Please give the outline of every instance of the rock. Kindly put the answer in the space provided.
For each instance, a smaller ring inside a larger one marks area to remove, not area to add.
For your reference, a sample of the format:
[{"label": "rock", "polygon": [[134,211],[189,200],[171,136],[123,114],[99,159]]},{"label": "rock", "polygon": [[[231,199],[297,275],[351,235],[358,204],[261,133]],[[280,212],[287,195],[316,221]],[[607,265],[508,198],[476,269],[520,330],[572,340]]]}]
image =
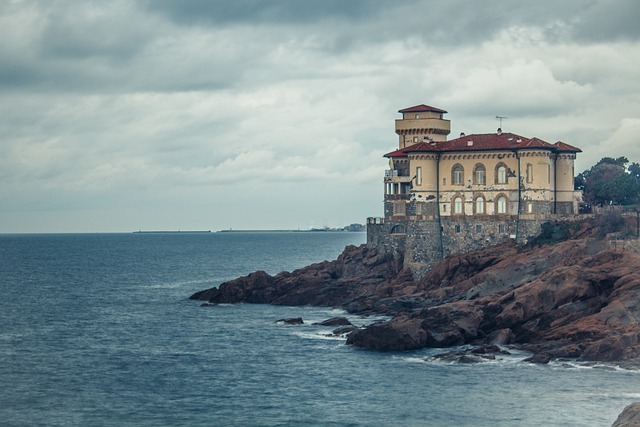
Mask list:
[{"label": "rock", "polygon": [[331,333],[335,336],[342,336],[350,333],[358,329],[360,329],[359,328],[353,325],[346,325],[348,326],[344,326],[334,329]]},{"label": "rock", "polygon": [[556,359],[554,355],[550,353],[537,353],[532,356],[523,360],[523,362],[538,364],[548,364],[551,360]]},{"label": "rock", "polygon": [[511,330],[507,328],[503,328],[505,329],[500,329],[492,331],[487,337],[486,339],[488,343],[498,345],[507,345],[515,342],[515,336]]},{"label": "rock", "polygon": [[482,359],[478,357],[474,357],[469,355],[463,355],[458,358],[457,363],[466,364],[473,364],[482,362]]},{"label": "rock", "polygon": [[456,350],[435,355],[430,358],[452,362],[467,364],[470,363],[478,363],[490,360],[495,360],[495,354],[502,354],[507,355],[511,353],[495,345],[482,345],[482,346],[470,348],[462,350]]},{"label": "rock", "polygon": [[635,402],[627,406],[612,425],[612,427],[636,427],[640,426],[640,403]]},{"label": "rock", "polygon": [[352,325],[352,324],[347,318],[343,317],[335,317],[316,323],[313,324],[315,325],[328,326],[337,326]]},{"label": "rock", "polygon": [[283,323],[291,325],[297,325],[304,324],[303,319],[299,317],[295,318],[290,318],[280,319],[275,322],[278,323]]},{"label": "rock", "polygon": [[470,352],[474,354],[485,355],[492,355],[499,354],[508,355],[512,354],[508,351],[504,350],[498,346],[489,344],[490,345],[484,345],[477,347],[471,348]]},{"label": "rock", "polygon": [[427,340],[427,334],[421,327],[421,319],[411,319],[404,317],[397,317],[389,321],[370,325],[364,329],[359,329],[350,333],[347,338],[347,343],[359,347],[384,351],[398,351],[422,348],[426,346]]},{"label": "rock", "polygon": [[298,306],[302,305],[352,307],[352,311],[364,312],[369,311],[376,311],[376,306],[382,294],[386,297],[393,296],[396,289],[403,289],[408,272],[402,273],[397,261],[389,254],[381,254],[374,248],[370,248],[365,245],[357,247],[351,245],[346,247],[337,260],[317,263],[292,272],[283,272],[273,276],[261,271],[223,283],[216,287],[194,293],[190,298],[208,301],[212,303],[237,303],[241,302]]},{"label": "rock", "polygon": [[532,346],[533,352],[586,361],[626,362],[640,360],[640,244],[638,240],[626,240],[623,245],[612,246],[605,240],[589,237],[597,234],[591,219],[570,228],[581,231],[574,234],[575,239],[545,246],[517,246],[511,241],[480,250],[451,255],[434,265],[420,278],[414,278],[410,270],[402,267],[404,255],[400,253],[397,258],[373,246],[348,246],[336,260],[317,263],[292,272],[284,272],[273,276],[260,271],[193,294],[190,298],[203,300],[213,304],[238,302],[341,307],[352,313],[386,313],[392,320],[350,332],[347,343],[359,347],[382,350],[405,350],[426,347],[446,347],[484,342],[501,345]]}]

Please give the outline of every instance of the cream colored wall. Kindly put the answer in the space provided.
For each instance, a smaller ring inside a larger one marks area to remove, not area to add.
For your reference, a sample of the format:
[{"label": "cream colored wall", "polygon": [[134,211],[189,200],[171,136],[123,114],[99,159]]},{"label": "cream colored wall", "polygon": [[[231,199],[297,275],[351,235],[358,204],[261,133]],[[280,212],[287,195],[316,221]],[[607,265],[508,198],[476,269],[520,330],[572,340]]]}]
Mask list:
[{"label": "cream colored wall", "polygon": [[[541,151],[527,151],[521,152],[521,171],[524,187],[521,197],[525,200],[542,201],[552,201],[554,197],[554,163],[553,156],[549,151],[543,150]],[[528,176],[528,166],[531,166],[532,176]]]},{"label": "cream colored wall", "polygon": [[395,120],[395,131],[399,136],[399,148],[404,148],[418,142],[421,142],[424,138],[429,136],[435,141],[447,141],[447,136],[450,132],[450,121],[443,119],[441,113],[425,112],[419,113],[407,113],[403,114],[403,119],[399,119]]},{"label": "cream colored wall", "polygon": [[416,158],[412,158],[410,162],[410,177],[417,177],[417,171],[418,167],[422,167],[422,185],[418,185],[417,180],[413,179],[413,187],[415,192],[432,192],[437,190],[437,185],[436,181],[437,175],[437,162],[434,156],[417,156]]},{"label": "cream colored wall", "polygon": [[404,120],[411,119],[422,119],[431,118],[442,119],[443,114],[441,113],[433,112],[429,111],[431,112],[419,112],[403,113],[403,118]]},{"label": "cream colored wall", "polygon": [[[441,214],[447,216],[453,213],[455,197],[461,197],[463,202],[464,215],[475,215],[475,199],[479,196],[484,198],[485,214],[490,215],[497,214],[496,200],[502,194],[508,199],[507,210],[514,215],[517,211],[518,187],[518,176],[507,177],[507,184],[496,184],[496,168],[501,162],[511,171],[517,175],[518,171],[518,160],[513,152],[505,151],[495,151],[495,152],[448,154],[442,156],[439,162],[439,182]],[[551,154],[544,150],[520,151],[520,172],[524,185],[520,195],[524,201],[553,201],[555,194],[559,201],[575,201],[579,198],[573,190],[573,158],[563,158],[559,172],[565,177],[561,184],[567,189],[554,193],[554,160]],[[423,199],[437,190],[436,180],[438,163],[433,155],[412,154],[410,158],[410,177],[416,177],[418,167],[422,167],[422,185],[418,185],[414,179],[412,192]],[[452,168],[459,163],[464,169],[463,185],[452,185]],[[485,166],[485,185],[474,183],[473,170],[479,163]],[[527,181],[527,167],[528,163],[533,173],[529,183]]]},{"label": "cream colored wall", "polygon": [[[444,155],[440,161],[440,199],[441,215],[448,216],[453,214],[453,202],[456,197],[463,197],[463,202],[464,215],[475,215],[475,201],[478,196],[482,196],[485,201],[484,205],[485,209],[484,214],[489,215],[497,214],[496,201],[501,194],[507,198],[507,212],[513,211],[513,193],[517,188],[517,177],[507,177],[506,184],[496,184],[496,167],[501,163],[517,174],[517,159],[513,153],[497,151],[476,154]],[[459,163],[464,169],[464,185],[452,185],[452,168]],[[485,166],[485,184],[475,184],[473,175],[474,167],[479,163]]]},{"label": "cream colored wall", "polygon": [[582,198],[575,195],[574,186],[574,161],[575,155],[569,154],[559,154],[556,162],[557,178],[556,176],[557,196],[557,201],[573,201],[577,198]]}]

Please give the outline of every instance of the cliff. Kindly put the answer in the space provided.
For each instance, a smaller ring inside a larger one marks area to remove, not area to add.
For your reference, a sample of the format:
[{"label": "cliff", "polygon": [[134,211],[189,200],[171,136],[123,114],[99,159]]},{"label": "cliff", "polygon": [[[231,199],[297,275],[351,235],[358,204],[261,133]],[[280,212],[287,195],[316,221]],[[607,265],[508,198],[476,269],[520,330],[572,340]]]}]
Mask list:
[{"label": "cliff", "polygon": [[315,264],[289,273],[284,272],[274,276],[259,272],[224,283],[218,287],[194,293],[191,298],[217,303],[266,303],[292,305],[338,306],[355,313],[387,313],[392,319],[350,332],[347,344],[377,350],[400,350],[488,343],[517,346],[546,356],[542,359],[565,358],[612,362],[640,360],[640,253],[637,240],[616,241],[598,237],[597,225],[585,223],[571,229],[567,240],[539,246],[519,247],[510,242],[476,251],[451,256],[436,264],[421,280],[414,280],[410,272],[402,269],[399,261],[367,245],[347,247],[337,260]]}]

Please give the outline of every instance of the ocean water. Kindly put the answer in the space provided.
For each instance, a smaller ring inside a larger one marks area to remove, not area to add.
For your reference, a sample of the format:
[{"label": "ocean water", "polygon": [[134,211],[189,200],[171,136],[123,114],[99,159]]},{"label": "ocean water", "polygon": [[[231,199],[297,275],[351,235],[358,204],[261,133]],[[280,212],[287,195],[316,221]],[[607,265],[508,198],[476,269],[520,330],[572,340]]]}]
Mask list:
[{"label": "ocean water", "polygon": [[[345,345],[345,340],[326,336],[332,329],[311,324],[344,313],[337,309],[240,304],[203,307],[188,298],[192,293],[258,269],[273,273],[336,257],[346,244],[361,244],[366,237],[361,233],[299,233],[0,235],[0,426],[527,426],[610,426],[624,406],[640,399],[640,372],[600,366],[560,363],[538,366],[520,362],[527,354],[516,353],[484,364],[462,365],[424,361],[434,350],[388,353],[359,350]],[[276,323],[279,318],[302,316],[306,324],[295,326]],[[376,319],[350,316],[353,323],[366,324]]]}]

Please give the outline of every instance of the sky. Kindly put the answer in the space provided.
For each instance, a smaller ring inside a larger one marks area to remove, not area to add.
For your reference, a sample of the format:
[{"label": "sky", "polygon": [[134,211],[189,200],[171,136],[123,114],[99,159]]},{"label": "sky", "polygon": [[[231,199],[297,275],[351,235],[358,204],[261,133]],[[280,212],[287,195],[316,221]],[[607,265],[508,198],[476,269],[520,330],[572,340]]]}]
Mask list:
[{"label": "sky", "polygon": [[448,111],[452,135],[495,132],[499,124],[496,115],[505,116],[503,130],[553,143],[559,140],[583,149],[576,162],[576,173],[589,168],[603,156],[623,156],[640,163],[640,24],[639,0],[436,1],[428,0],[179,0],[80,1],[76,0],[0,0],[0,233],[85,232],[123,232],[149,230],[297,229],[365,223],[367,217],[383,215],[383,175],[388,163],[382,156],[398,147],[394,126],[400,109],[424,103]]}]

